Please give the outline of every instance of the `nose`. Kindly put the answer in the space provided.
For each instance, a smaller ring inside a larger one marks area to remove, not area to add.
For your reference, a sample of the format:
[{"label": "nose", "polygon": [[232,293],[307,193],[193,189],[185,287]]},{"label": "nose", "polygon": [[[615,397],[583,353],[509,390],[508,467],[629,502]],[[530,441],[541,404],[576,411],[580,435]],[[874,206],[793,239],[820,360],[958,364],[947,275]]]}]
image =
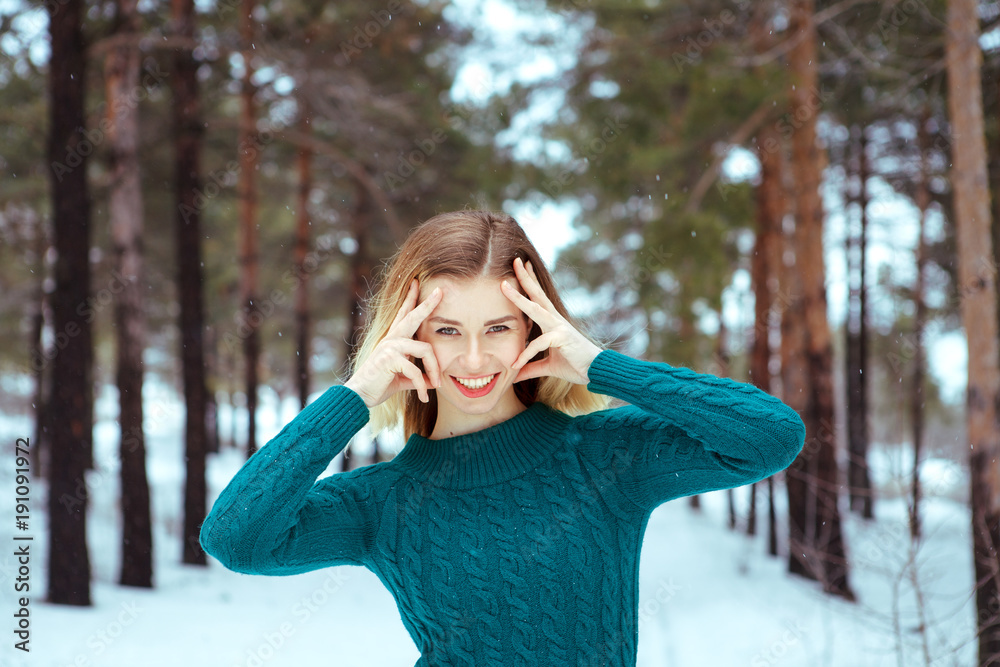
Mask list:
[{"label": "nose", "polygon": [[475,372],[479,369],[483,368],[486,357],[481,341],[475,336],[467,336],[468,342],[463,355],[465,361],[464,365],[467,370],[471,372]]}]

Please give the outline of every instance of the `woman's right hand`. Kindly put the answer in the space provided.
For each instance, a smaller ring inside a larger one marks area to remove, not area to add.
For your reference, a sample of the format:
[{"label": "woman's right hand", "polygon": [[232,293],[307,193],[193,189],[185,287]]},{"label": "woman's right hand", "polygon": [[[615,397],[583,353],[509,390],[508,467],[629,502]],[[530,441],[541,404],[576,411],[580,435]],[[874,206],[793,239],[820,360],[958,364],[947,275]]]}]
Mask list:
[{"label": "woman's right hand", "polygon": [[[439,366],[430,344],[412,338],[421,324],[441,301],[442,295],[441,288],[436,288],[420,305],[415,305],[419,295],[419,282],[414,278],[403,304],[385,336],[345,385],[360,395],[369,408],[380,404],[398,391],[416,389],[421,401],[429,402],[428,387],[440,387],[442,379]],[[423,373],[408,357],[420,357],[428,374]]]}]

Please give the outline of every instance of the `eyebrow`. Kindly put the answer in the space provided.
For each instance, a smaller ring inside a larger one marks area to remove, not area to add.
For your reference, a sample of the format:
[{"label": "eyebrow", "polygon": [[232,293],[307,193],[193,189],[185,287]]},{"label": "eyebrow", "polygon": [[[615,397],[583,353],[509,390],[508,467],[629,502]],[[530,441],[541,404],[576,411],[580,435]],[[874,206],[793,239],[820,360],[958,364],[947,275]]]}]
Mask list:
[{"label": "eyebrow", "polygon": [[[516,321],[516,317],[513,315],[508,315],[506,316],[486,321],[483,326],[491,326],[512,320]],[[460,322],[436,316],[429,318],[429,322],[438,322],[450,325],[463,326]]]}]

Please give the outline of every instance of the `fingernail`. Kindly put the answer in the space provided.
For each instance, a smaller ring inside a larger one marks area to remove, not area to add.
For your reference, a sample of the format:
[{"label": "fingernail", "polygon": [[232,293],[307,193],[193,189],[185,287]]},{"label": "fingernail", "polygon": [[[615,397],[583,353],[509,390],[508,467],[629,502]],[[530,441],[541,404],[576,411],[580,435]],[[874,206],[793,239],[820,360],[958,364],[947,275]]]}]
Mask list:
[{"label": "fingernail", "polygon": [[502,281],[502,286],[504,287],[508,287],[509,289],[509,285],[507,281],[505,280]]}]

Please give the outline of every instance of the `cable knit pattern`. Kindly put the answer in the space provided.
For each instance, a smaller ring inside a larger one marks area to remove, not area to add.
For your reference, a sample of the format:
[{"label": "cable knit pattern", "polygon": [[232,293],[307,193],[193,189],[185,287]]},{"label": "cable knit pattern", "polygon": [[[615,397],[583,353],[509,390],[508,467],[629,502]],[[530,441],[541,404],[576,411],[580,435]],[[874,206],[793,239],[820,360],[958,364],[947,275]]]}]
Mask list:
[{"label": "cable knit pattern", "polygon": [[359,395],[344,386],[330,387],[245,464],[221,494],[202,526],[201,541],[207,552],[235,571],[260,574],[292,574],[335,565],[363,565],[377,574],[396,599],[401,620],[421,653],[418,667],[527,665],[633,667],[636,659],[639,553],[649,513],[660,503],[683,496],[755,482],[787,467],[802,448],[805,434],[801,419],[783,403],[750,385],[603,350],[588,369],[588,390],[617,397],[630,404],[573,418],[538,402],[507,420],[477,432],[436,440],[413,434],[394,460],[317,479],[367,421],[370,413]]},{"label": "cable knit pattern", "polygon": [[483,510],[483,494],[480,490],[473,494],[465,494],[458,504],[458,514],[460,526],[458,549],[467,579],[474,606],[479,613],[469,615],[467,620],[473,623],[476,654],[485,664],[503,664],[504,658],[502,639],[501,606],[499,596],[506,592],[503,582],[495,579],[496,573],[489,566],[489,536],[484,528],[490,523]]}]

